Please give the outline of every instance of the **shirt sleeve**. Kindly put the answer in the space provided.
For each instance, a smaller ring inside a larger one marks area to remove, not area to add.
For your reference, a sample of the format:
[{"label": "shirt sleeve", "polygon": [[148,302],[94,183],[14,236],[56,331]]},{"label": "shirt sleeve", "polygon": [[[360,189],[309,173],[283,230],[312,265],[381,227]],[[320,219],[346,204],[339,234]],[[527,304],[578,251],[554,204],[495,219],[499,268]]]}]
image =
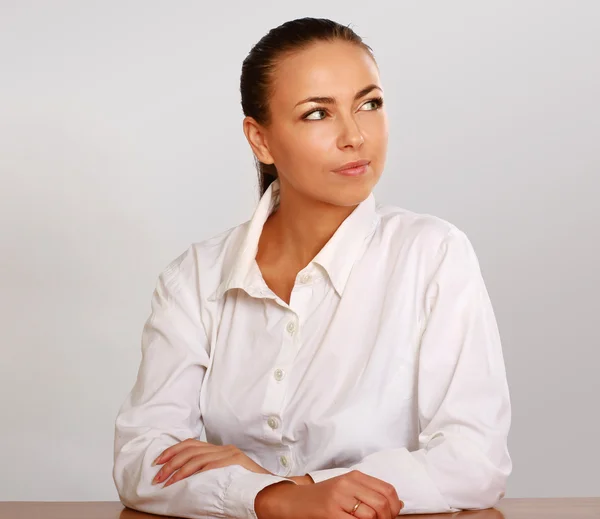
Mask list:
[{"label": "shirt sleeve", "polygon": [[164,488],[162,483],[152,486],[152,480],[162,465],[151,466],[154,459],[167,448],[188,438],[199,438],[204,427],[199,405],[201,385],[209,362],[208,341],[201,319],[193,265],[187,266],[192,256],[184,253],[161,273],[151,300],[152,311],[144,326],[142,334],[142,357],[135,384],[120,408],[115,424],[113,477],[121,502],[127,507],[149,513],[187,518],[226,517],[240,518],[255,517],[254,502],[257,493],[266,486],[282,481],[294,483],[288,479],[267,474],[258,474],[236,465],[199,472]]},{"label": "shirt sleeve", "polygon": [[511,421],[511,407],[499,332],[491,303],[473,247],[466,235],[454,226],[441,244],[433,265],[433,272],[425,290],[425,316],[419,351],[417,388],[419,426],[418,449],[410,452],[405,448],[387,449],[372,453],[353,466],[314,471],[308,474],[317,482],[355,470],[377,477],[395,486],[398,496],[406,504],[400,514],[453,512],[465,509],[493,508],[504,495],[507,479],[513,469],[507,446],[507,438]]}]

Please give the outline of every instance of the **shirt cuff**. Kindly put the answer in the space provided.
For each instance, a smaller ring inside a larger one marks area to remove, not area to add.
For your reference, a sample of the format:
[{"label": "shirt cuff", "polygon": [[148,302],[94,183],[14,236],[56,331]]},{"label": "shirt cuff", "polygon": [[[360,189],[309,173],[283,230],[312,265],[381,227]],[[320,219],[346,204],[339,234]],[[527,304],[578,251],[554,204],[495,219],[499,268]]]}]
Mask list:
[{"label": "shirt cuff", "polygon": [[347,473],[353,469],[346,468],[340,467],[342,468],[335,468],[319,470],[308,472],[306,473],[311,476],[315,483],[315,484]]},{"label": "shirt cuff", "polygon": [[254,504],[257,494],[264,488],[273,484],[285,481],[297,484],[295,481],[279,476],[250,472],[247,474],[243,474],[233,478],[230,484],[226,489],[224,493],[224,504],[223,509],[225,517],[245,519],[249,517],[257,519]]}]

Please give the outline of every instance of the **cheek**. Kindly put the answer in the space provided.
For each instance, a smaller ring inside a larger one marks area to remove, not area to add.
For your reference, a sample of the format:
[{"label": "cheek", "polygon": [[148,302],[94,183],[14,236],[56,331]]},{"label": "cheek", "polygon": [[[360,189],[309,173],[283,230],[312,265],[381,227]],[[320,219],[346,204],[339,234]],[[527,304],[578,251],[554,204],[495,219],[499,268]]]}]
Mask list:
[{"label": "cheek", "polygon": [[387,119],[383,118],[379,121],[375,121],[371,128],[368,137],[370,147],[379,160],[384,159],[387,150],[388,138],[388,130]]},{"label": "cheek", "polygon": [[292,138],[296,141],[296,145],[304,148],[304,149],[317,151],[322,150],[327,150],[331,143],[335,141],[335,132],[333,126],[326,121],[313,121],[315,122],[302,124],[300,128]]},{"label": "cheek", "polygon": [[[323,122],[307,123],[291,128],[280,129],[280,138],[276,145],[277,153],[274,157],[281,171],[292,172],[294,177],[301,177],[310,172],[311,177],[318,171],[322,170],[331,163],[331,157],[338,152],[337,148],[339,136],[333,125]],[[387,153],[388,130],[387,119],[384,113],[382,117],[367,117],[359,123],[365,139],[366,152],[381,166]]]},{"label": "cheek", "polygon": [[388,141],[388,131],[382,131],[378,137],[375,143],[376,151],[377,155],[381,158],[385,158],[384,157],[387,151]]},{"label": "cheek", "polygon": [[365,118],[363,122],[363,131],[365,135],[375,141],[379,142],[382,138],[387,137],[388,131],[388,122],[385,113],[381,114],[378,114],[371,117]]},{"label": "cheek", "polygon": [[289,134],[281,144],[282,158],[281,165],[293,165],[295,169],[308,169],[314,171],[315,164],[326,164],[331,155],[331,146],[336,142],[330,132],[325,131],[323,124],[319,129],[316,125],[296,130],[293,135]]}]

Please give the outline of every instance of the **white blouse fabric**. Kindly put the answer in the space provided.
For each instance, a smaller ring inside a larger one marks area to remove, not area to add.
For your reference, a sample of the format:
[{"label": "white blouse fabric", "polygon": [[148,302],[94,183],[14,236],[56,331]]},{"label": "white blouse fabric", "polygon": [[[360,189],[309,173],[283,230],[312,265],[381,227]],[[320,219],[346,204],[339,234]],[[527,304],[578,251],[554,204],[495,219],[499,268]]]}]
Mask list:
[{"label": "white blouse fabric", "polygon": [[[263,195],[251,220],[203,242],[193,244],[160,274],[151,302],[151,314],[142,330],[142,357],[136,383],[119,410],[115,426],[113,478],[122,504],[140,511],[191,518],[218,517],[256,517],[253,500],[261,489],[291,476],[309,474],[317,483],[355,469],[393,484],[405,506],[400,514],[449,512],[494,506],[503,495],[512,464],[507,448],[511,409],[499,331],[476,255],[466,234],[442,218],[376,203],[373,193],[356,208],[313,260],[297,274],[289,306],[267,287],[255,259],[262,226],[279,201],[279,184],[276,180]],[[150,483],[160,467],[150,465],[164,449],[188,438],[200,439],[203,432],[209,444],[234,444],[273,475],[256,474],[238,465],[198,472],[166,488]]]}]

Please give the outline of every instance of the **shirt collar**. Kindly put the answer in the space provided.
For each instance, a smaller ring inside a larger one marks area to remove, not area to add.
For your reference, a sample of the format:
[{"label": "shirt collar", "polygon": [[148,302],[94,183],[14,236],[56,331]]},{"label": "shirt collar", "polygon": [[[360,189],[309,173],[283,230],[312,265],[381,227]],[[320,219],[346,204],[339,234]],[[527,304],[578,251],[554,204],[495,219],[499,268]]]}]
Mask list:
[{"label": "shirt collar", "polygon": [[358,205],[355,209],[342,223],[330,239],[312,261],[322,266],[326,271],[337,293],[342,296],[351,271],[360,253],[365,241],[374,231],[378,221],[378,215],[376,211],[376,203],[373,192],[368,197]]},{"label": "shirt collar", "polygon": [[[312,261],[325,269],[337,293],[342,295],[352,268],[356,260],[366,238],[372,234],[378,222],[374,194],[370,193],[341,224],[331,238]],[[279,180],[275,180],[269,186],[260,200],[251,219],[246,223],[240,239],[239,252],[233,255],[234,259],[230,264],[224,267],[222,281],[209,299],[214,300],[220,298],[230,289],[240,288],[252,295],[264,295],[256,285],[257,277],[260,278],[260,271],[257,267],[255,260],[258,249],[258,245],[264,224],[270,215],[279,206]]]}]

